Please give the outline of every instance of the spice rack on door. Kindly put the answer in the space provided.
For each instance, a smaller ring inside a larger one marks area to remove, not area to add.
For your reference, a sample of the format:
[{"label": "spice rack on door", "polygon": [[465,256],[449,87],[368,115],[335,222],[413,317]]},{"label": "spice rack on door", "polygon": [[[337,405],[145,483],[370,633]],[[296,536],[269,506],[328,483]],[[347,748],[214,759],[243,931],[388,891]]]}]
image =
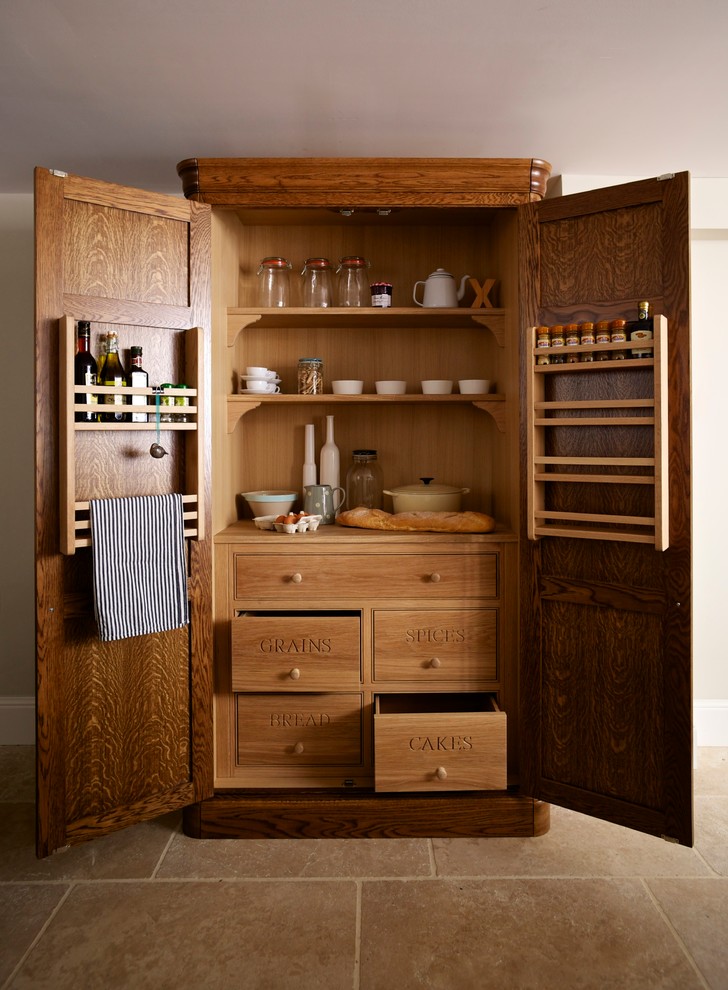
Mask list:
[{"label": "spice rack on door", "polygon": [[[640,342],[640,349],[653,351],[650,358],[631,358],[630,351],[635,345],[631,342],[580,346],[577,354],[591,353],[595,360],[560,364],[536,364],[539,355],[566,355],[567,347],[536,347],[536,327],[529,328],[527,388],[528,426],[528,535],[531,540],[546,536],[652,543],[657,551],[669,546],[667,430],[667,319],[660,314],[653,318],[653,340]],[[553,485],[648,485],[652,490],[652,515],[564,511],[552,507]],[[651,456],[604,456],[598,449],[587,449],[577,455],[550,454],[550,431],[561,428],[591,428],[608,430],[648,427],[651,431]],[[622,373],[635,374],[639,371],[651,370],[651,396],[598,397],[562,400],[548,398],[548,380],[555,375],[620,374],[620,391],[624,388]],[[598,354],[605,352],[626,351],[622,360],[599,360]]]},{"label": "spice rack on door", "polygon": [[[185,431],[189,433],[186,453],[191,465],[186,477],[193,479],[188,491],[181,494],[184,507],[184,534],[186,538],[204,539],[203,522],[204,516],[202,500],[204,491],[203,460],[197,451],[198,439],[203,433],[199,384],[202,380],[203,354],[203,331],[198,326],[185,330],[185,374],[191,386],[181,389],[165,390],[165,395],[189,397],[191,404],[184,407],[185,422],[159,422],[158,390],[153,387],[142,388],[101,386],[79,386],[74,383],[74,360],[76,348],[75,319],[65,315],[59,322],[59,394],[60,406],[59,429],[60,464],[60,549],[63,554],[72,555],[78,547],[91,547],[89,500],[76,500],[76,433],[90,431],[146,431],[150,432]],[[75,413],[89,410],[98,411],[101,404],[89,402],[88,395],[121,394],[127,399],[134,395],[148,396],[146,405],[134,405],[133,412],[147,413],[148,421],[143,423],[113,422],[79,423],[75,421]]]}]

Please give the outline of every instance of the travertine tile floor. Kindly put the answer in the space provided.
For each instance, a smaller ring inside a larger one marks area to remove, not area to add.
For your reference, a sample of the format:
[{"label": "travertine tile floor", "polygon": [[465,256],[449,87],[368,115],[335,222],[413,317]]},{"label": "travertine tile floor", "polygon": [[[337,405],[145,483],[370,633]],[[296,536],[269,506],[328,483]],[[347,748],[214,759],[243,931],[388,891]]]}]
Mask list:
[{"label": "travertine tile floor", "polygon": [[692,850],[553,808],[551,832],[538,839],[201,841],[184,837],[178,814],[36,861],[34,854],[32,747],[0,747],[0,989],[5,990],[137,990],[179,988],[227,990],[407,990],[426,987],[441,990],[624,988],[684,990],[728,988],[728,749],[701,749],[695,779],[696,844]]}]

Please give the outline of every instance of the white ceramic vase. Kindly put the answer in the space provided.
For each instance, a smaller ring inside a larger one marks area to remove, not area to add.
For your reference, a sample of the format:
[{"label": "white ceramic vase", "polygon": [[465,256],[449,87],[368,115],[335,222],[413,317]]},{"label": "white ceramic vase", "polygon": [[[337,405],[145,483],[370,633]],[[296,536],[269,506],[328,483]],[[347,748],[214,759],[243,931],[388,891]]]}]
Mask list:
[{"label": "white ceramic vase", "polygon": [[340,455],[339,450],[334,440],[334,416],[329,414],[326,418],[326,440],[321,449],[320,458],[320,484],[329,486],[333,489],[340,487]]},{"label": "white ceramic vase", "polygon": [[317,471],[315,459],[315,441],[314,424],[305,424],[305,448],[302,478],[303,489],[310,485],[317,485]]}]

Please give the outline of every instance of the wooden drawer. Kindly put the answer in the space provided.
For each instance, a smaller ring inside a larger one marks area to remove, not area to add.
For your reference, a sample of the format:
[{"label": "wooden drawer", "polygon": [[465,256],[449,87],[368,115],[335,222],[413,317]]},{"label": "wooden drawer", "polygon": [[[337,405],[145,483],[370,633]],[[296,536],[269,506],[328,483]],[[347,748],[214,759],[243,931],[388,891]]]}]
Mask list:
[{"label": "wooden drawer", "polygon": [[498,609],[457,609],[397,610],[375,609],[373,615],[374,639],[374,680],[379,681],[412,681],[434,685],[444,681],[470,682],[497,679]]},{"label": "wooden drawer", "polygon": [[261,554],[235,553],[233,570],[234,596],[238,600],[273,597],[289,600],[307,600],[312,595],[326,597],[380,597],[495,598],[498,594],[498,552],[483,553],[362,555],[336,554]]},{"label": "wooden drawer", "polygon": [[361,679],[360,615],[307,612],[288,614],[244,612],[231,621],[231,647],[232,687],[234,691],[309,691],[358,689]]},{"label": "wooden drawer", "polygon": [[237,761],[239,765],[258,765],[286,767],[360,764],[362,755],[362,694],[284,694],[241,694],[237,696]]},{"label": "wooden drawer", "polygon": [[499,710],[493,696],[481,694],[422,694],[418,695],[378,695],[375,701],[374,729],[375,749],[375,790],[382,791],[502,790],[506,788],[506,714]]}]

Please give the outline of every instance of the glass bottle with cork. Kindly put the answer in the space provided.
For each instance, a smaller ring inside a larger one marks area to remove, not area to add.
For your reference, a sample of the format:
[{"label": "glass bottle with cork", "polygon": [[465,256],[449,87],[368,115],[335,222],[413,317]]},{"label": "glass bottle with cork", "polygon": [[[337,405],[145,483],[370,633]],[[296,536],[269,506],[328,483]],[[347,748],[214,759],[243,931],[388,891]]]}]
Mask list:
[{"label": "glass bottle with cork", "polygon": [[[141,346],[135,345],[130,348],[131,359],[128,383],[133,388],[144,388],[148,387],[148,375],[142,366],[142,354],[143,350]],[[131,422],[148,422],[148,412],[132,411],[130,415]],[[130,398],[130,404],[133,406],[143,406],[147,404],[147,396],[132,394]]]},{"label": "glass bottle with cork", "polygon": [[[127,386],[126,374],[119,353],[118,336],[115,331],[109,331],[107,335],[107,355],[101,385],[117,388]],[[103,398],[105,406],[114,407],[113,410],[104,412],[102,418],[104,422],[118,423],[125,422],[127,417],[123,409],[127,398],[120,392],[104,394]]]}]

